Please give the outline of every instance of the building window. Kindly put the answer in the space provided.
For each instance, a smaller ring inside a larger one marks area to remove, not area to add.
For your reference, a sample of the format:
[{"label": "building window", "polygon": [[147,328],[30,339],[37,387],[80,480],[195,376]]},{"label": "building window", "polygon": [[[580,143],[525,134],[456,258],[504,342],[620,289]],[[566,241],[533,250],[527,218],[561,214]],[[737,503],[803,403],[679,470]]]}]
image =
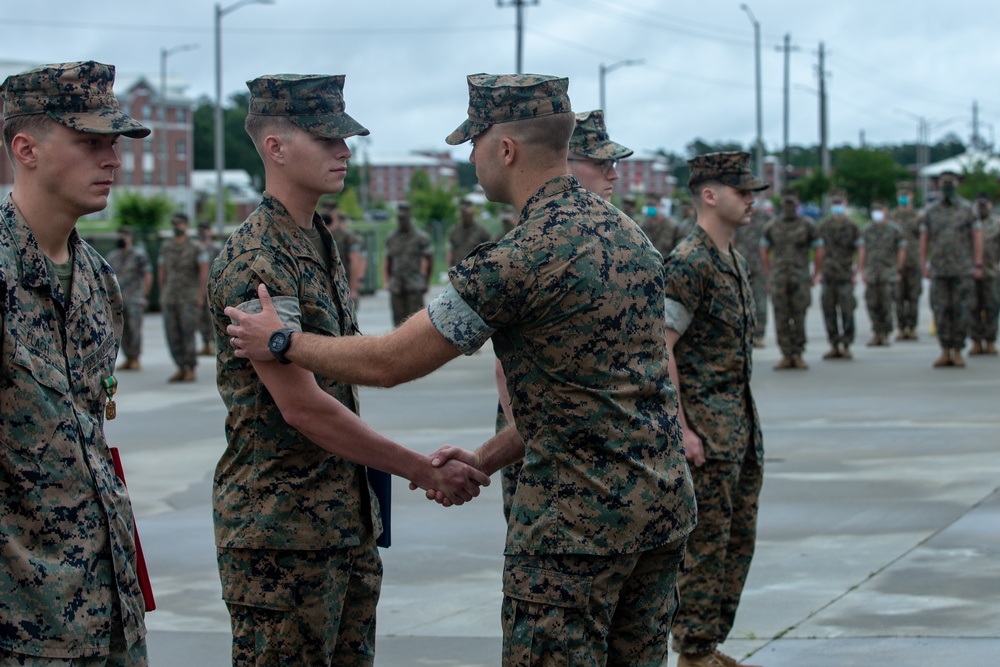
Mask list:
[{"label": "building window", "polygon": [[152,116],[152,108],[150,104],[146,103],[142,107],[142,118],[145,120],[151,120]]},{"label": "building window", "polygon": [[177,158],[182,160],[186,159],[186,139],[179,139],[176,143],[176,154]]},{"label": "building window", "polygon": [[187,123],[187,109],[176,109],[176,119],[178,123]]},{"label": "building window", "polygon": [[143,174],[143,185],[153,185],[153,173],[150,171],[145,171]]},{"label": "building window", "polygon": [[187,175],[185,171],[181,171],[177,173],[176,180],[176,185],[182,187],[187,186]]}]

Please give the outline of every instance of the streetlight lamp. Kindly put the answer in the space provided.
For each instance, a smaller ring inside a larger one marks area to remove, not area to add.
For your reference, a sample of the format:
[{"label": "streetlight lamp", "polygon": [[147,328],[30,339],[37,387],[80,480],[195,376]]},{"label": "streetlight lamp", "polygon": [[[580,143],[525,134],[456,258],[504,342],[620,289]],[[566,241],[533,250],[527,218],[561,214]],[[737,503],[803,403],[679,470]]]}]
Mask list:
[{"label": "streetlight lamp", "polygon": [[167,58],[173,54],[198,48],[198,44],[186,44],[168,48],[161,48],[160,55],[160,102],[159,106],[160,126],[159,130],[160,180],[161,192],[165,192],[167,185],[168,160],[167,153],[167,143],[166,139],[167,129]]},{"label": "streetlight lamp", "polygon": [[756,130],[757,134],[756,145],[756,158],[758,178],[763,179],[764,175],[762,129],[762,104],[761,81],[761,56],[760,33],[760,25],[749,6],[744,2],[740,7],[748,16],[753,26],[755,42],[756,97]]},{"label": "streetlight lamp", "polygon": [[599,95],[600,109],[605,112],[605,121],[607,118],[606,104],[605,95],[605,78],[607,74],[621,67],[639,65],[644,64],[644,59],[627,59],[606,66],[602,62],[599,66]]},{"label": "streetlight lamp", "polygon": [[224,232],[225,218],[225,200],[223,186],[224,154],[224,140],[222,98],[221,30],[221,20],[223,16],[249,4],[273,4],[275,0],[240,0],[223,9],[217,2],[214,9],[215,74],[216,100],[214,118],[215,140],[216,198],[216,226],[219,233]]}]

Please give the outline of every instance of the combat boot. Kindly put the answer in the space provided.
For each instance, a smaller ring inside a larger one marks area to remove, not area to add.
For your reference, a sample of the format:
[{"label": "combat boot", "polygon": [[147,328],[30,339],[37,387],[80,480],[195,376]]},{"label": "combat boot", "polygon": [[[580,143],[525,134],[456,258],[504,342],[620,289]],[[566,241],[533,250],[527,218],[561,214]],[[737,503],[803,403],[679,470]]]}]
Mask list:
[{"label": "combat boot", "polygon": [[951,351],[948,349],[942,349],[941,354],[938,359],[933,362],[932,367],[938,368],[939,367],[945,367],[953,365],[951,355]]},{"label": "combat boot", "polygon": [[880,335],[876,334],[865,344],[869,347],[876,347],[881,345],[881,339]]},{"label": "combat boot", "polygon": [[908,331],[908,340],[914,341],[918,341],[918,336],[915,330],[916,329],[910,328]]},{"label": "combat boot", "polygon": [[214,344],[206,342],[198,352],[198,356],[215,356],[216,352]]},{"label": "combat boot", "polygon": [[887,347],[891,346],[891,336],[887,334],[885,335],[880,335],[880,346],[883,346]]},{"label": "combat boot", "polygon": [[842,354],[838,346],[836,345],[832,345],[830,350],[822,356],[822,359],[827,360],[841,358]]},{"label": "combat boot", "polygon": [[981,355],[985,352],[979,340],[974,340],[968,352],[969,356],[976,356]]},{"label": "combat boot", "polygon": [[965,359],[963,357],[960,349],[953,349],[951,358],[952,360],[952,366],[957,367],[964,368],[966,365]]},{"label": "combat boot", "polygon": [[184,368],[178,368],[176,372],[168,378],[167,382],[172,383],[183,382],[185,377],[186,369]]},{"label": "combat boot", "polygon": [[184,368],[182,379],[179,381],[184,382],[192,382],[196,381],[196,374],[194,368]]},{"label": "combat boot", "polygon": [[903,341],[909,339],[909,333],[908,329],[904,328],[900,328],[897,333],[895,339],[897,341]]},{"label": "combat boot", "polygon": [[782,370],[791,369],[795,367],[793,359],[790,357],[784,357],[772,368],[775,370]]},{"label": "combat boot", "polygon": [[841,358],[846,359],[844,360],[849,360],[853,359],[853,355],[848,345],[845,344],[841,352]]},{"label": "combat boot", "polygon": [[810,367],[808,365],[800,355],[795,355],[793,358],[793,366],[795,369],[806,370]]},{"label": "combat boot", "polygon": [[987,341],[986,347],[985,354],[993,356],[998,356],[998,351],[996,346],[995,341]]}]

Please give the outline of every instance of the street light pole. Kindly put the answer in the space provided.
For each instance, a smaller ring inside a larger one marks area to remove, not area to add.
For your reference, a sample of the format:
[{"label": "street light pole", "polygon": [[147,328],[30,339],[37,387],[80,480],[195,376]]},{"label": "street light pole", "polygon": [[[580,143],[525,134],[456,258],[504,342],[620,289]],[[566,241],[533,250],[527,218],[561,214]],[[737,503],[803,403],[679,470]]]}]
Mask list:
[{"label": "street light pole", "polygon": [[523,7],[530,5],[537,5],[540,0],[497,0],[497,7],[501,7],[514,6],[516,10],[516,74],[522,74],[523,49]]},{"label": "street light pole", "polygon": [[605,78],[608,73],[621,67],[639,65],[644,64],[644,59],[627,59],[606,66],[602,62],[599,66],[599,108],[605,112],[605,121],[607,118],[607,112],[605,94]]},{"label": "street light pole", "polygon": [[763,151],[762,128],[762,101],[761,78],[761,58],[760,25],[749,6],[744,3],[741,8],[748,16],[754,29],[755,47],[756,96],[756,158],[758,178],[763,180],[764,176]]},{"label": "street light pole", "polygon": [[217,231],[221,234],[224,230],[225,222],[225,199],[223,187],[224,155],[224,136],[222,98],[221,21],[222,17],[248,4],[273,4],[275,0],[241,0],[223,9],[217,2],[214,8],[215,77],[215,84],[216,102],[214,111],[216,190],[216,204],[215,219]]},{"label": "street light pole", "polygon": [[161,48],[160,57],[160,87],[159,112],[160,120],[159,137],[160,183],[161,193],[165,193],[167,185],[168,160],[167,151],[167,82],[167,60],[169,56],[179,52],[186,51],[198,48],[198,44],[187,44],[168,48]]}]

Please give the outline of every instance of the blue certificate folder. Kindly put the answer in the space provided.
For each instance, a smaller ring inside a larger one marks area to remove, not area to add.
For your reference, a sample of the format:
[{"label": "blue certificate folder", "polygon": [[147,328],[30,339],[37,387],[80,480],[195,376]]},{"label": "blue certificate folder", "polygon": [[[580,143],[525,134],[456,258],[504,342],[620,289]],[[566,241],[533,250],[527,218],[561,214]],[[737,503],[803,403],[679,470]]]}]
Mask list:
[{"label": "blue certificate folder", "polygon": [[391,544],[391,475],[382,471],[368,467],[367,472],[368,481],[380,504],[383,532],[376,541],[377,546],[388,548]]}]

